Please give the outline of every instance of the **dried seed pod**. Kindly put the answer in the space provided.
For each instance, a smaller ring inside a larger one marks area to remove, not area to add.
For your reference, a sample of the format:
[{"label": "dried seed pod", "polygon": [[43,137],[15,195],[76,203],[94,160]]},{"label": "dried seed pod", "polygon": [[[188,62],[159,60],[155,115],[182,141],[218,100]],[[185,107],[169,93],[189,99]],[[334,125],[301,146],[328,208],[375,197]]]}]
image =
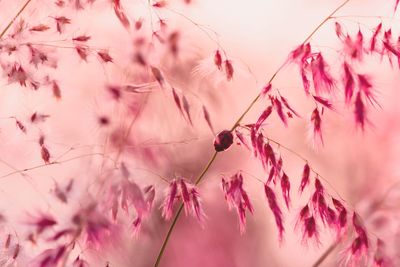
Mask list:
[{"label": "dried seed pod", "polygon": [[220,71],[221,69],[222,71],[222,58],[221,54],[219,50],[218,49],[215,53],[214,58],[214,63]]},{"label": "dried seed pod", "polygon": [[234,71],[232,63],[230,60],[226,60],[224,61],[225,71],[226,77],[228,81],[231,81],[233,77]]},{"label": "dried seed pod", "polygon": [[97,54],[104,63],[113,62],[113,58],[109,55],[108,51],[101,51],[97,52]]},{"label": "dried seed pod", "polygon": [[44,146],[42,146],[41,149],[41,156],[43,160],[46,164],[50,164],[50,154],[48,149]]}]

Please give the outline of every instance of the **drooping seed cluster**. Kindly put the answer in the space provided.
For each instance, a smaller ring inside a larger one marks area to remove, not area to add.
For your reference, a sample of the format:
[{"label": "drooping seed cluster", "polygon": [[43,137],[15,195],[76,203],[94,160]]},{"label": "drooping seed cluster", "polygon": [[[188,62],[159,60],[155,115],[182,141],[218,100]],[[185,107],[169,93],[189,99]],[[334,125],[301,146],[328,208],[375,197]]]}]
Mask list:
[{"label": "drooping seed cluster", "polygon": [[240,228],[241,233],[245,232],[246,220],[246,210],[253,214],[254,209],[250,201],[249,197],[247,193],[243,187],[243,177],[241,173],[237,173],[231,177],[227,181],[222,177],[222,189],[224,193],[225,198],[228,204],[230,209],[233,208],[235,209],[239,216]]},{"label": "drooping seed cluster", "polygon": [[203,221],[204,213],[202,209],[201,202],[197,189],[182,178],[177,180],[175,179],[170,182],[162,208],[162,214],[164,218],[168,220],[172,217],[174,204],[180,198],[183,202],[186,215],[190,213],[194,216],[201,222]]},{"label": "drooping seed cluster", "polygon": [[[329,194],[323,185],[318,174],[306,162],[303,169],[298,190],[298,194],[303,195],[306,191],[310,194],[307,203],[300,209],[294,229],[302,231],[302,240],[303,244],[307,244],[311,242],[318,245],[320,244],[320,233],[322,229],[326,230],[330,229],[334,234],[335,239],[349,247],[346,254],[346,260],[349,265],[358,262],[364,261],[377,257],[377,266],[385,266],[378,263],[387,261],[382,246],[370,246],[370,237],[359,216],[355,211],[350,212],[343,201],[336,198]],[[282,210],[282,205],[279,200],[278,191],[280,191],[281,199],[289,212],[291,209],[290,197],[292,193],[290,180],[283,167],[284,160],[275,150],[272,145],[274,141],[267,138],[260,133],[254,134],[255,123],[251,128],[241,128],[250,130],[252,136],[248,142],[240,130],[236,131],[236,136],[240,144],[244,144],[247,148],[251,147],[255,156],[259,159],[263,167],[268,175],[264,184],[264,189],[268,205],[274,217],[278,232],[280,241],[283,240],[285,229],[284,218]],[[245,209],[239,206],[246,207],[245,203],[250,203],[250,200],[240,202],[241,198],[237,197],[233,193],[230,199],[227,198],[228,204],[235,207],[240,219],[241,233],[245,224]],[[242,188],[234,192],[242,192],[243,184],[243,175],[239,172],[232,177],[239,180],[237,188]],[[249,209],[251,215],[254,211],[253,208]],[[315,174],[315,178],[311,179],[311,174]],[[232,205],[232,199],[237,200]],[[226,183],[223,178],[223,184]],[[226,196],[226,188],[224,191]]]}]

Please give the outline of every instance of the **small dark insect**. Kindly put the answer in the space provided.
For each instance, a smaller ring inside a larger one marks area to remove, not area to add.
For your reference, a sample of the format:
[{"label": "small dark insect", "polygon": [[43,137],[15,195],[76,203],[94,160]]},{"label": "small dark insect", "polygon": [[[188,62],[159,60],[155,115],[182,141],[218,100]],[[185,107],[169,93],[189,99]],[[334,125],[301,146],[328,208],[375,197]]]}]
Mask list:
[{"label": "small dark insect", "polygon": [[233,141],[233,135],[231,131],[225,130],[217,134],[214,141],[214,147],[217,152],[225,151],[226,150],[232,145]]}]

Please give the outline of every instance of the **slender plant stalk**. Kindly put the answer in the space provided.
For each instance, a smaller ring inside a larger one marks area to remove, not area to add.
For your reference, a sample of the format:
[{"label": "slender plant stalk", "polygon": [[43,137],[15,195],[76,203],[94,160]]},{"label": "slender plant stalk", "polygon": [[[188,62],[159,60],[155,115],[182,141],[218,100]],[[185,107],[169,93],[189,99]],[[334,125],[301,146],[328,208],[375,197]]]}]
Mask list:
[{"label": "slender plant stalk", "polygon": [[[167,245],[172,233],[179,218],[182,212],[183,208],[183,204],[181,204],[176,214],[164,240],[158,255],[155,262],[154,267],[158,267],[164,254]],[[302,44],[307,43],[312,37],[325,23],[331,19],[333,15],[346,5],[346,4],[352,0],[346,0],[329,14],[305,39]],[[252,108],[261,96],[260,92],[253,100],[245,110],[239,117],[234,124],[231,129],[231,131],[235,130],[243,119]],[[214,152],[214,153],[202,172],[195,181],[195,185],[198,185],[204,177],[207,172],[215,160],[219,152]],[[284,62],[274,73],[269,80],[267,84],[271,83],[282,69],[283,69],[287,62]],[[326,256],[328,256],[331,251],[328,252]]]},{"label": "slender plant stalk", "polygon": [[27,0],[24,5],[20,8],[18,12],[8,24],[3,30],[0,35],[0,39],[3,38],[3,37],[16,20],[26,8],[30,3],[33,0]]},{"label": "slender plant stalk", "polygon": [[339,241],[335,241],[337,242],[332,243],[327,249],[317,260],[312,266],[313,267],[319,267],[324,261],[334,250],[338,245],[339,243]]}]

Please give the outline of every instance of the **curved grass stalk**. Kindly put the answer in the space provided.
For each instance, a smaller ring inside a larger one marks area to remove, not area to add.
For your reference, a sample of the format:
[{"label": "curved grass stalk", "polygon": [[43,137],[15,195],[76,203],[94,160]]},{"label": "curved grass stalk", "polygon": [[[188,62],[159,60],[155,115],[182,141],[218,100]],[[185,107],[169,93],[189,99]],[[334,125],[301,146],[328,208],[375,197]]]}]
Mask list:
[{"label": "curved grass stalk", "polygon": [[0,41],[9,29],[13,24],[17,18],[21,15],[24,10],[25,10],[32,0],[27,0],[23,6],[21,7],[17,13],[13,18],[7,25],[0,34]]}]

